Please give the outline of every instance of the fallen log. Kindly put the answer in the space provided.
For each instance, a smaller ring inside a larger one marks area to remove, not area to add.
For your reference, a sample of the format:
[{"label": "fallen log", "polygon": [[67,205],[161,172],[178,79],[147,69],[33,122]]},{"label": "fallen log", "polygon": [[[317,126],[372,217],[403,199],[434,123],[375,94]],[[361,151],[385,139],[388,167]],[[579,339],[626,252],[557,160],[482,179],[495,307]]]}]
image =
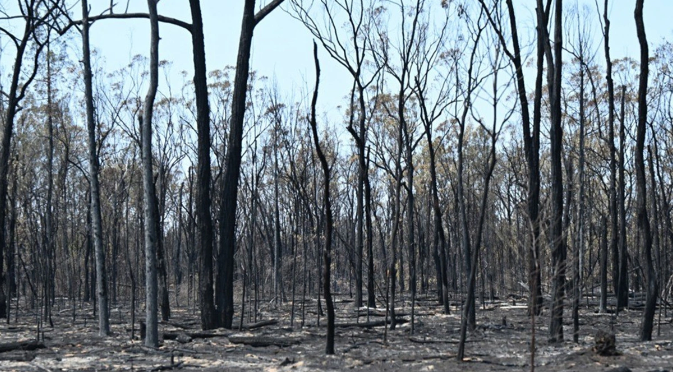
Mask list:
[{"label": "fallen log", "polygon": [[[335,324],[335,327],[340,328],[349,328],[353,327],[366,328],[370,328],[383,326],[387,323],[391,323],[390,319],[386,320],[380,320],[365,322],[356,323],[352,322]],[[403,318],[398,318],[400,319],[396,319],[396,323],[403,324],[409,321]]]},{"label": "fallen log", "polygon": [[[409,340],[414,343],[425,344],[436,344],[443,343],[454,344],[458,344],[460,340],[453,340],[445,339],[447,340],[434,339],[430,339],[414,337],[410,337]],[[468,340],[466,340],[466,342],[471,342]]]},{"label": "fallen log", "polygon": [[18,351],[8,352],[0,354],[0,361],[24,362],[29,362],[36,358],[36,351],[22,351]]},{"label": "fallen log", "polygon": [[0,344],[0,353],[17,350],[34,350],[46,348],[46,346],[42,343],[34,340],[29,341],[23,341],[6,343]]},{"label": "fallen log", "polygon": [[235,344],[243,344],[248,345],[254,347],[266,347],[270,346],[287,347],[294,345],[300,344],[301,340],[294,338],[280,338],[261,336],[230,336],[229,341]]},{"label": "fallen log", "polygon": [[266,320],[255,323],[249,324],[244,324],[241,328],[241,329],[250,330],[260,328],[266,326],[279,324],[277,319],[269,319],[271,320]]},{"label": "fallen log", "polygon": [[163,340],[175,340],[181,343],[186,343],[191,341],[191,339],[199,338],[203,339],[219,337],[226,337],[230,334],[222,333],[218,333],[206,331],[198,331],[194,332],[163,332]]}]

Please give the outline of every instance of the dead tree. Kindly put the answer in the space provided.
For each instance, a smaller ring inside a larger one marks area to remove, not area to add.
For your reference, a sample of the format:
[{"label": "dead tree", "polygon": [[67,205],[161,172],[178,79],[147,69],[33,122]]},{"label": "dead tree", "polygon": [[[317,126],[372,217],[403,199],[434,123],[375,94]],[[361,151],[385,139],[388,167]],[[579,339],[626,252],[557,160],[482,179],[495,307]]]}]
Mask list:
[{"label": "dead tree", "polygon": [[232,112],[225,164],[224,183],[221,193],[220,221],[219,228],[220,236],[217,261],[218,269],[215,298],[218,324],[226,328],[231,328],[234,310],[233,301],[233,293],[235,237],[237,198],[241,164],[243,127],[246,105],[251,48],[254,29],[258,23],[285,0],[273,0],[263,8],[255,14],[255,0],[245,0],[244,11],[239,42],[232,102]]},{"label": "dead tree", "polygon": [[647,96],[649,65],[649,53],[643,18],[644,0],[637,0],[634,15],[640,48],[640,70],[638,100],[638,119],[635,151],[637,220],[638,228],[644,250],[646,265],[646,274],[647,288],[645,309],[641,326],[640,335],[641,341],[650,341],[652,337],[653,323],[658,292],[658,284],[655,270],[652,259],[652,238],[647,209],[647,191],[644,158],[644,151],[647,123]]},{"label": "dead tree", "polygon": [[323,199],[325,214],[325,227],[324,268],[323,289],[326,302],[327,312],[327,329],[326,352],[329,355],[334,354],[335,316],[334,307],[330,287],[331,279],[330,275],[331,265],[331,250],[333,230],[333,220],[330,196],[330,169],[327,161],[320,144],[317,131],[316,114],[316,108],[320,75],[320,69],[317,45],[314,41],[314,46],[313,50],[316,72],[316,81],[311,106],[310,124],[315,148],[322,168],[324,178],[323,195]]},{"label": "dead tree", "polygon": [[[543,30],[545,43],[545,54],[547,59],[548,77],[548,84],[550,92],[551,118],[550,138],[551,142],[551,239],[552,273],[552,297],[550,327],[550,342],[563,342],[563,303],[565,295],[566,274],[566,245],[563,236],[563,182],[562,159],[563,143],[561,97],[562,69],[562,25],[563,15],[562,0],[555,0],[555,9],[553,54],[546,28]],[[538,19],[543,19],[542,0],[538,0]]]},{"label": "dead tree", "polygon": [[[0,31],[10,39],[16,50],[11,76],[11,81],[9,89],[6,93],[7,104],[4,110],[2,137],[0,156],[0,228],[0,269],[0,318],[7,317],[6,280],[4,270],[4,260],[7,249],[6,229],[7,211],[8,179],[10,167],[10,152],[16,116],[19,110],[20,102],[24,99],[27,90],[37,75],[40,56],[46,44],[40,37],[40,31],[44,28],[49,26],[49,22],[56,18],[60,5],[60,1],[30,0],[19,0],[19,6],[23,13],[15,18],[23,19],[24,25],[22,34],[16,35],[1,27]],[[24,67],[25,57],[31,57],[33,64],[25,75]],[[32,42],[35,47],[30,47]]]},{"label": "dead tree", "polygon": [[88,135],[89,175],[91,213],[93,242],[96,260],[96,286],[99,314],[99,335],[106,336],[110,333],[109,318],[109,311],[107,303],[107,280],[105,260],[105,254],[102,235],[102,221],[100,201],[99,168],[98,152],[96,146],[96,124],[94,120],[94,110],[92,86],[92,75],[90,57],[89,34],[90,22],[88,16],[89,9],[87,0],[82,0],[82,23],[83,57],[85,90],[86,116]]},{"label": "dead tree", "polygon": [[[616,189],[617,177],[615,136],[614,123],[615,102],[614,91],[614,82],[612,76],[612,61],[610,55],[610,46],[609,42],[610,28],[610,21],[608,17],[608,0],[604,0],[603,14],[604,28],[603,34],[604,38],[604,50],[606,65],[606,80],[608,96],[608,144],[610,152],[610,178],[609,182],[610,234],[609,249],[612,260],[612,275],[613,289],[617,297],[621,296],[617,292],[619,275],[618,230],[618,226],[619,218],[617,206],[617,193]],[[607,263],[601,258],[601,288],[600,311],[604,313],[607,309]],[[605,251],[606,258],[608,253]]]},{"label": "dead tree", "polygon": [[159,58],[158,53],[159,35],[157,5],[157,0],[148,0],[148,7],[151,30],[150,49],[150,81],[144,104],[144,109],[141,124],[142,161],[143,165],[144,213],[145,250],[146,270],[146,317],[147,331],[145,341],[145,346],[158,347],[157,277],[158,215],[157,200],[155,191],[152,162],[152,127],[153,107],[158,87],[158,70]]},{"label": "dead tree", "polygon": [[[529,297],[529,313],[539,315],[541,311],[542,299],[540,264],[540,249],[541,241],[539,216],[540,202],[540,161],[539,157],[540,145],[540,135],[542,83],[544,67],[544,48],[542,30],[546,30],[550,4],[552,0],[548,1],[544,9],[538,5],[543,16],[537,18],[536,69],[535,89],[533,103],[533,114],[531,119],[529,104],[526,88],[521,51],[514,7],[512,0],[506,0],[511,35],[512,49],[510,50],[499,20],[494,17],[494,11],[487,6],[484,0],[479,0],[483,8],[487,9],[487,15],[491,26],[497,34],[504,52],[513,64],[515,70],[518,101],[521,107],[521,114],[525,156],[527,165],[527,207],[528,221],[531,227],[530,247],[527,249]],[[494,6],[498,6],[497,0]]]},{"label": "dead tree", "polygon": [[200,272],[199,281],[201,320],[201,327],[205,330],[216,328],[216,321],[213,291],[213,226],[211,214],[211,177],[210,150],[211,145],[210,132],[210,109],[208,101],[208,91],[202,16],[199,0],[190,0],[190,6],[192,21],[191,35],[192,39],[194,71],[194,81],[197,119],[197,195],[196,210],[198,229],[199,259],[199,266]]}]

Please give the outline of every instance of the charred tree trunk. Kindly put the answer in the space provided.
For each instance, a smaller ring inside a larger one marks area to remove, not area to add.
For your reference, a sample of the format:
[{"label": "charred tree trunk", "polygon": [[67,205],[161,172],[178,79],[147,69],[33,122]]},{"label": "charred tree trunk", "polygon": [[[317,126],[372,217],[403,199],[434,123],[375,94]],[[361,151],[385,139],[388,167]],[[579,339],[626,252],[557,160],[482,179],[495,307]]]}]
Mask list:
[{"label": "charred tree trunk", "polygon": [[96,124],[94,120],[94,114],[92,84],[92,75],[90,58],[89,35],[88,4],[87,0],[82,0],[82,7],[83,16],[82,27],[84,76],[85,88],[86,116],[88,135],[89,177],[91,204],[92,235],[96,261],[96,287],[97,295],[99,331],[100,336],[106,336],[110,333],[107,288],[107,279],[105,261],[105,254],[102,235],[102,222],[100,201],[99,170],[99,161],[96,146]]},{"label": "charred tree trunk", "polygon": [[255,5],[255,0],[246,0],[245,4],[240,36],[232,101],[231,125],[227,144],[224,179],[221,194],[220,221],[219,228],[220,236],[218,252],[218,274],[216,282],[217,325],[231,329],[234,310],[233,299],[234,264],[236,215],[238,188],[240,173],[242,149],[243,123],[245,114],[252,39],[255,26],[267,15],[285,0],[273,0],[256,14],[254,13]]},{"label": "charred tree trunk", "polygon": [[324,260],[325,266],[323,284],[327,310],[327,330],[326,353],[329,355],[334,354],[335,318],[334,307],[331,294],[330,285],[331,279],[330,275],[331,265],[331,251],[333,228],[333,220],[330,196],[330,171],[329,166],[320,144],[317,131],[316,114],[316,108],[320,75],[320,68],[318,54],[317,44],[314,43],[314,57],[316,72],[316,82],[311,105],[311,112],[310,123],[314,145],[321,165],[324,177],[324,187],[323,192],[325,215],[325,237]]},{"label": "charred tree trunk", "polygon": [[158,347],[159,342],[158,335],[157,277],[158,219],[158,211],[156,194],[154,184],[152,156],[152,127],[153,107],[158,85],[158,71],[159,57],[158,53],[159,35],[157,7],[157,0],[148,0],[148,6],[150,18],[151,33],[150,50],[150,80],[147,94],[145,98],[143,115],[140,121],[143,176],[144,201],[143,205],[144,213],[145,254],[146,266],[145,271],[146,279],[146,332],[145,345],[151,347]]},{"label": "charred tree trunk", "polygon": [[201,319],[201,328],[205,330],[212,329],[217,326],[217,320],[214,302],[213,281],[213,226],[211,214],[211,175],[210,152],[211,143],[210,136],[210,111],[208,99],[207,75],[205,56],[205,52],[202,17],[199,0],[190,0],[190,5],[192,20],[192,38],[194,71],[194,82],[196,103],[198,148],[197,153],[197,171],[196,219],[198,235],[199,269],[199,284]]},{"label": "charred tree trunk", "polygon": [[643,12],[644,0],[637,0],[634,15],[640,48],[640,70],[638,100],[638,119],[635,155],[638,230],[643,244],[646,268],[645,272],[647,285],[646,303],[640,333],[640,341],[648,341],[652,340],[653,323],[658,292],[658,285],[655,268],[653,264],[651,249],[652,249],[652,239],[647,208],[647,194],[644,158],[644,150],[647,122],[647,94],[649,67],[649,53],[643,18]]},{"label": "charred tree trunk", "polygon": [[[550,130],[551,150],[551,245],[552,267],[552,302],[551,306],[550,337],[550,342],[563,342],[563,303],[565,296],[566,274],[566,246],[563,237],[563,182],[562,159],[563,144],[561,98],[562,68],[562,23],[563,17],[562,0],[555,0],[554,41],[554,54],[552,63],[551,48],[548,37],[546,39],[548,62],[548,75],[550,91],[551,113],[551,126]],[[539,7],[538,12],[543,11]]]},{"label": "charred tree trunk", "polygon": [[[614,83],[612,77],[612,63],[610,55],[609,33],[610,31],[610,21],[608,17],[608,0],[605,0],[603,13],[604,25],[604,44],[606,67],[606,79],[608,95],[608,144],[610,151],[610,182],[609,186],[610,220],[610,235],[609,250],[611,255],[613,292],[618,296],[617,290],[618,286],[619,270],[619,239],[618,230],[619,216],[617,206],[617,193],[616,189],[617,179],[617,169],[614,122],[615,103],[614,102]],[[603,284],[603,274],[601,277],[601,302],[600,311],[604,313],[607,309],[607,283]],[[607,274],[604,279],[607,281]]]},{"label": "charred tree trunk", "polygon": [[[0,318],[7,318],[6,276],[4,270],[4,261],[7,250],[6,228],[7,212],[8,181],[11,147],[15,118],[19,108],[19,103],[25,96],[26,91],[36,76],[39,64],[35,63],[31,70],[23,71],[23,60],[26,50],[30,51],[29,44],[30,40],[36,37],[36,31],[52,13],[54,9],[49,9],[40,14],[36,8],[39,4],[32,2],[22,7],[22,17],[24,21],[23,33],[20,38],[10,35],[15,43],[16,53],[12,71],[10,87],[6,94],[7,105],[4,111],[4,117],[0,155]],[[45,44],[37,42],[33,50],[36,62],[41,52]],[[27,75],[26,79],[21,82],[20,78]]]},{"label": "charred tree trunk", "polygon": [[625,148],[626,144],[625,121],[625,105],[626,87],[622,85],[620,116],[620,143],[618,171],[619,179],[618,201],[620,226],[619,241],[619,270],[617,290],[617,311],[628,306],[629,281],[628,276],[628,257],[626,237],[626,202],[625,191],[626,187],[625,172]]}]

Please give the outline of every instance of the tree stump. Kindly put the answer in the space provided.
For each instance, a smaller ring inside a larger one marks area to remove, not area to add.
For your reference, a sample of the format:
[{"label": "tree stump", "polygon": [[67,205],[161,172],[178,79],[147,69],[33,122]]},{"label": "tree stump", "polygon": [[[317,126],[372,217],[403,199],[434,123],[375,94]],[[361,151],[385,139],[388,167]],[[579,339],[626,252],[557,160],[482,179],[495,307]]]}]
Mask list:
[{"label": "tree stump", "polygon": [[614,333],[606,332],[602,330],[598,330],[595,336],[595,344],[592,350],[595,353],[602,356],[612,356],[619,355],[616,349],[616,338]]},{"label": "tree stump", "polygon": [[146,324],[144,321],[140,321],[140,338],[141,340],[145,340],[146,336]]}]

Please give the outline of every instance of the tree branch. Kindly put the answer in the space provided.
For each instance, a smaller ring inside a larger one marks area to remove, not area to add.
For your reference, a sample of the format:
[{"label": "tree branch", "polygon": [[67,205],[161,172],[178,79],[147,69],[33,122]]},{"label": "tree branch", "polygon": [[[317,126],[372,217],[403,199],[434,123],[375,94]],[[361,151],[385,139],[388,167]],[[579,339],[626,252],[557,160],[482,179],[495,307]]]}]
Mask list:
[{"label": "tree branch", "polygon": [[255,14],[254,18],[254,22],[255,26],[260,22],[270,13],[284,2],[284,0],[274,0],[265,6]]},{"label": "tree branch", "polygon": [[[99,20],[108,19],[137,19],[142,18],[149,19],[149,14],[145,13],[123,13],[119,14],[113,13],[111,14],[103,14],[96,16],[92,16],[88,18],[91,23]],[[192,24],[173,18],[160,15],[158,17],[159,22],[168,23],[182,28],[192,33]],[[82,20],[75,20],[77,21],[72,21],[64,28],[62,32],[64,33],[73,26],[80,25],[82,24]]]}]

